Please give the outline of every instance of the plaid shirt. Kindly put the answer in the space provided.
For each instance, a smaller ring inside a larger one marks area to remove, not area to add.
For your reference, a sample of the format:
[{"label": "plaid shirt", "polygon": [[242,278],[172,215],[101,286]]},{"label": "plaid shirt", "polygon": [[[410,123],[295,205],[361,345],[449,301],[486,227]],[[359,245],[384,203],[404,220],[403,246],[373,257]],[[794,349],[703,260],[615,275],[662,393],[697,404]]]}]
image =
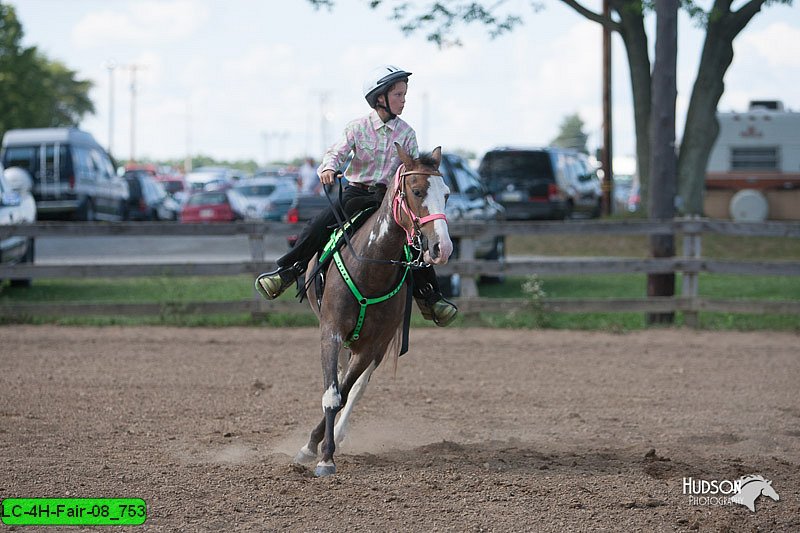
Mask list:
[{"label": "plaid shirt", "polygon": [[393,142],[398,142],[413,158],[418,157],[419,151],[415,132],[405,121],[397,117],[385,123],[381,120],[376,111],[372,110],[368,115],[350,122],[345,128],[343,136],[326,151],[318,171],[319,175],[325,170],[340,170],[350,153],[354,154],[347,172],[347,181],[371,185],[376,183],[388,185],[401,163]]}]

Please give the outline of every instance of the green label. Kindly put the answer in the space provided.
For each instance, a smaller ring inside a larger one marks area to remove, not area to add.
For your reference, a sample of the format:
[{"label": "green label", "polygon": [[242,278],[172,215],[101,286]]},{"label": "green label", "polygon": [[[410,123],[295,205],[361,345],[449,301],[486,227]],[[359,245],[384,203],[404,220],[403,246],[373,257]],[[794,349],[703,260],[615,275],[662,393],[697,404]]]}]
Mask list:
[{"label": "green label", "polygon": [[146,502],[139,498],[6,498],[0,502],[0,517],[5,525],[140,525],[145,522],[147,515]]}]

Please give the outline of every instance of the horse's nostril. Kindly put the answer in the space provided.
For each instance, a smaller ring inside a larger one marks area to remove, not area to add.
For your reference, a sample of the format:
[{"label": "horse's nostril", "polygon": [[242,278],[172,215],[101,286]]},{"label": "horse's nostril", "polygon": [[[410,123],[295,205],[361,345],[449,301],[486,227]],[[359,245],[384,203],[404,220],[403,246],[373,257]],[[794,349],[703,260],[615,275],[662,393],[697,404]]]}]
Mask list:
[{"label": "horse's nostril", "polygon": [[433,246],[433,258],[438,258],[440,254],[440,245],[441,244],[437,243]]}]

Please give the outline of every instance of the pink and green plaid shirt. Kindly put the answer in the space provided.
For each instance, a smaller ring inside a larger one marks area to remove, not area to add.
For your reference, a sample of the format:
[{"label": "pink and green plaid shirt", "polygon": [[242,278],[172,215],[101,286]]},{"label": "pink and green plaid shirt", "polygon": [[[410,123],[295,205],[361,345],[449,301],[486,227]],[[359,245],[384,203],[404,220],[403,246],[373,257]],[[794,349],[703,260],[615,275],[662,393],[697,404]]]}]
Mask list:
[{"label": "pink and green plaid shirt", "polygon": [[341,169],[351,151],[354,155],[346,174],[348,181],[369,185],[376,184],[388,185],[401,163],[393,142],[397,142],[413,157],[418,157],[419,151],[415,131],[398,116],[384,124],[374,109],[368,115],[350,122],[345,128],[343,136],[327,150],[319,167],[318,174],[327,169],[336,170]]}]

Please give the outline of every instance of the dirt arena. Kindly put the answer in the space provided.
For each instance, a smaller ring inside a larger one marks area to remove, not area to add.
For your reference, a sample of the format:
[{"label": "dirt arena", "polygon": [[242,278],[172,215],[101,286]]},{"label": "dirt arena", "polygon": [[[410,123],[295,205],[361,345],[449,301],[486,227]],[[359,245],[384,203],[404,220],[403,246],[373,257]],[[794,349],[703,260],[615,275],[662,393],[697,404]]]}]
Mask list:
[{"label": "dirt arena", "polygon": [[[0,326],[0,497],[139,497],[148,503],[148,518],[144,526],[110,527],[111,531],[800,531],[800,335],[781,333],[711,333],[677,329],[620,334],[585,332],[423,328],[413,331],[411,351],[400,359],[395,376],[389,363],[378,370],[353,417],[351,433],[337,452],[337,475],[317,480],[308,468],[292,465],[291,459],[321,416],[321,377],[316,329],[83,328],[42,326]],[[741,505],[698,505],[683,493],[683,479],[726,480],[757,473],[770,480],[781,500],[759,497],[754,512]]]}]

